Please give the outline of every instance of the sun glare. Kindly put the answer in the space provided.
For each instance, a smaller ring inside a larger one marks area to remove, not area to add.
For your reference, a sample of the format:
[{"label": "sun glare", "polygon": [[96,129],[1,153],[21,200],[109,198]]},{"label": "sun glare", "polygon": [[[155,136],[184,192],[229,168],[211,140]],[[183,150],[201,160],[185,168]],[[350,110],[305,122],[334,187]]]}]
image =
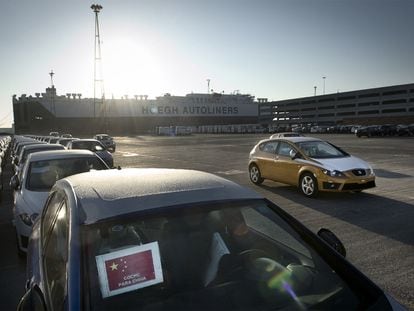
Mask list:
[{"label": "sun glare", "polygon": [[145,44],[124,38],[120,38],[112,40],[110,45],[102,44],[103,76],[105,83],[105,91],[107,99],[113,95],[117,98],[126,95],[131,97],[134,95],[147,95],[157,89],[157,85],[162,81],[162,75],[158,63],[154,54]]}]

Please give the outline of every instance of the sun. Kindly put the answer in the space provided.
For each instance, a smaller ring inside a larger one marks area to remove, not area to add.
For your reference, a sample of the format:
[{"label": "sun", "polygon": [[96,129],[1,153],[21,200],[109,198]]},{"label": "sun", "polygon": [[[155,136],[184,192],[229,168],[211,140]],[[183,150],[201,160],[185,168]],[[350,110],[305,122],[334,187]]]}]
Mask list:
[{"label": "sun", "polygon": [[136,95],[147,95],[157,89],[162,83],[163,76],[154,52],[144,43],[127,38],[117,38],[109,44],[103,44],[101,48],[102,56],[102,70],[105,88],[105,93],[107,98],[113,95],[116,97],[127,95],[131,96]]}]

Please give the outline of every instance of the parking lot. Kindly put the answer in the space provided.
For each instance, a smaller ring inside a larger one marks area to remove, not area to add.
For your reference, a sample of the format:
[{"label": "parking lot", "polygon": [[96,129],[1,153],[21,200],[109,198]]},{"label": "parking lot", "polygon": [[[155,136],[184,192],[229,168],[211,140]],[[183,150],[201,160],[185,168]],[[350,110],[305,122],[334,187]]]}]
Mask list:
[{"label": "parking lot", "polygon": [[[322,194],[314,199],[305,198],[296,188],[273,182],[266,181],[260,186],[253,185],[249,180],[247,172],[248,153],[258,140],[269,136],[260,134],[232,135],[195,135],[179,137],[158,137],[154,136],[116,137],[117,151],[113,154],[115,165],[123,167],[158,167],[194,169],[214,173],[256,190],[297,218],[315,232],[322,227],[328,228],[335,232],[347,248],[347,258],[374,281],[410,309],[414,310],[414,195],[413,191],[414,173],[414,137],[360,138],[345,134],[320,134],[315,136],[326,139],[350,153],[362,158],[372,165],[377,175],[377,187],[360,193]],[[10,175],[10,165],[3,176],[5,186],[0,212],[0,229],[3,253],[0,259],[0,293],[2,309],[14,309],[24,290],[24,279],[25,263],[17,258],[12,218],[12,201],[10,189],[7,185]]]}]

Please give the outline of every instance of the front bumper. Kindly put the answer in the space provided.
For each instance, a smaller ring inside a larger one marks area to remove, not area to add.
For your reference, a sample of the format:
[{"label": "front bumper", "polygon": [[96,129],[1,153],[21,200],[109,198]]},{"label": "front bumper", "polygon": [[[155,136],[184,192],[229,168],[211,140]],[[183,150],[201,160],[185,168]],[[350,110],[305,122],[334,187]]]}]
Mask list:
[{"label": "front bumper", "polygon": [[321,173],[317,178],[318,182],[318,187],[319,191],[341,192],[354,191],[361,191],[367,189],[373,188],[376,186],[375,181],[375,176],[365,176],[364,178],[360,177],[349,177],[349,176],[338,178],[327,176]]},{"label": "front bumper", "polygon": [[23,222],[20,218],[21,217],[15,217],[14,222],[17,234],[18,243],[18,247],[24,252],[27,252],[28,240],[32,230],[32,226],[29,226]]}]

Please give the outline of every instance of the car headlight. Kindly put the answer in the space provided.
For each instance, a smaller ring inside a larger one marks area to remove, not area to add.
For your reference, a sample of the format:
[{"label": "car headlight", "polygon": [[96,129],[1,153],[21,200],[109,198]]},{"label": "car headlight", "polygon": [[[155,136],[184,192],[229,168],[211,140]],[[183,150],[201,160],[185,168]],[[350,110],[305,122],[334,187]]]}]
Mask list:
[{"label": "car headlight", "polygon": [[24,223],[28,226],[32,226],[33,225],[35,221],[38,216],[37,212],[31,215],[30,215],[26,213],[22,213],[24,214],[20,214],[19,216]]},{"label": "car headlight", "polygon": [[337,170],[333,170],[333,171],[325,169],[323,169],[322,172],[326,175],[332,177],[344,177],[345,175],[341,172]]},{"label": "car headlight", "polygon": [[374,170],[370,165],[369,170],[369,176],[375,176],[375,174]]}]

